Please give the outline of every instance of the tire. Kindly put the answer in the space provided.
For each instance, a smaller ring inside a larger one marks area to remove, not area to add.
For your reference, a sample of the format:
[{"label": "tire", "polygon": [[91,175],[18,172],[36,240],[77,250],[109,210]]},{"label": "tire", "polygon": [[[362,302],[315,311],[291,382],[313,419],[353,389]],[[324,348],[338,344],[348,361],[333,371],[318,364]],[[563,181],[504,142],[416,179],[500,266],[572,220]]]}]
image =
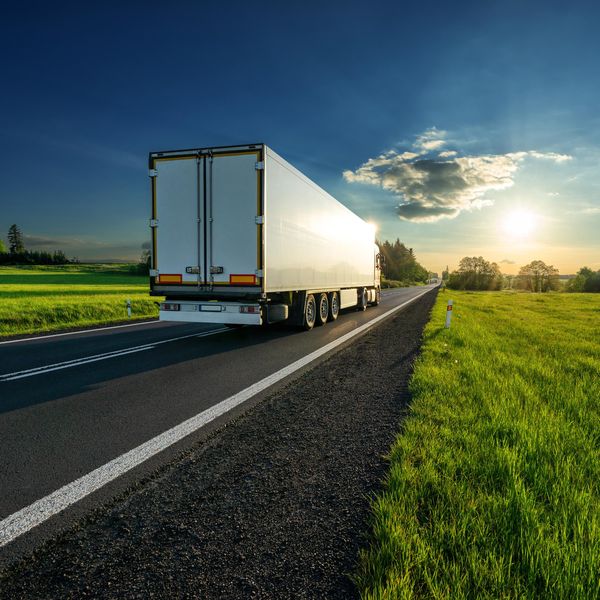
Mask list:
[{"label": "tire", "polygon": [[326,293],[320,293],[318,297],[316,305],[317,308],[316,313],[316,325],[323,325],[327,322],[329,313],[329,301],[328,297]]},{"label": "tire", "polygon": [[357,310],[361,311],[365,311],[367,307],[368,303],[368,290],[365,288],[360,288],[358,291],[358,303]]},{"label": "tire", "polygon": [[328,321],[335,321],[338,317],[340,309],[339,296],[338,292],[331,292],[329,299],[329,308]]},{"label": "tire", "polygon": [[303,325],[303,329],[307,330],[311,330],[314,326],[316,321],[317,309],[317,304],[313,295],[309,294],[306,298],[304,308]]},{"label": "tire", "polygon": [[375,301],[373,302],[373,306],[377,306],[380,304],[381,300],[381,292],[380,288],[377,288],[375,294]]}]

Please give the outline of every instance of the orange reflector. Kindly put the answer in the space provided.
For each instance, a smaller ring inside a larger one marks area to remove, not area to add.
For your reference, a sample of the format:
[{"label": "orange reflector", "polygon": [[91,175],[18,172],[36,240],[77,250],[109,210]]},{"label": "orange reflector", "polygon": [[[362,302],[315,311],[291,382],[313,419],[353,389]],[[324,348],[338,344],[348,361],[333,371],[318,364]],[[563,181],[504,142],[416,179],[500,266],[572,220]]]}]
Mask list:
[{"label": "orange reflector", "polygon": [[157,279],[157,283],[162,284],[182,284],[182,274],[159,274]]},{"label": "orange reflector", "polygon": [[235,285],[256,285],[256,276],[253,274],[231,274],[229,280],[230,278],[230,284]]}]

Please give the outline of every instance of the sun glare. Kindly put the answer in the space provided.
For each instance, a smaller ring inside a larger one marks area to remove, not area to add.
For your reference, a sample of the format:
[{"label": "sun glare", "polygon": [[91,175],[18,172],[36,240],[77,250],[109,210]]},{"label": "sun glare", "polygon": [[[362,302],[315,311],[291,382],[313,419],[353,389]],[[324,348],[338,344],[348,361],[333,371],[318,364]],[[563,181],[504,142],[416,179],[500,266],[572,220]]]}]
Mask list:
[{"label": "sun glare", "polygon": [[535,214],[525,210],[518,210],[520,211],[515,211],[505,216],[502,222],[502,229],[505,234],[514,238],[524,239],[530,237],[535,230],[537,225],[537,218]]}]

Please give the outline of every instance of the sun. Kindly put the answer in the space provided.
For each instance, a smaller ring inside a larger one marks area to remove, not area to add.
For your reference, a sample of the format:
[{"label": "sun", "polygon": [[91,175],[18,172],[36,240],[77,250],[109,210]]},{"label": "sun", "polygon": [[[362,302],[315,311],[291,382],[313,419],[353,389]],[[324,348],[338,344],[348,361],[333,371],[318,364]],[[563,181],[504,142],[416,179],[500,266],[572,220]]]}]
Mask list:
[{"label": "sun", "polygon": [[520,239],[525,239],[531,237],[537,226],[538,222],[537,216],[532,212],[525,210],[518,210],[510,213],[505,216],[501,224],[503,232],[510,237]]}]

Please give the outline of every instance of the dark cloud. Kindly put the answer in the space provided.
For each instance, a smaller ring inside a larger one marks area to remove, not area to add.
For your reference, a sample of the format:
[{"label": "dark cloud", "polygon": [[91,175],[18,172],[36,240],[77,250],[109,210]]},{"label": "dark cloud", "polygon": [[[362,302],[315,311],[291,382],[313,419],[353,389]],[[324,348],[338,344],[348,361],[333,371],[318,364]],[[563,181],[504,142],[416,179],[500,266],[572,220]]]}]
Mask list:
[{"label": "dark cloud", "polygon": [[457,215],[459,211],[453,208],[448,208],[441,206],[428,206],[417,203],[409,203],[405,204],[397,205],[397,212],[400,217],[405,220],[419,221],[423,222],[434,221],[443,218],[453,218]]},{"label": "dark cloud", "polygon": [[397,207],[397,214],[401,219],[413,221],[430,222],[445,218],[454,218],[463,211],[490,205],[492,201],[484,197],[490,191],[507,189],[514,184],[514,176],[525,158],[547,159],[560,163],[570,159],[567,155],[534,151],[492,155],[458,156],[456,151],[446,151],[431,158],[428,154],[445,144],[445,132],[432,128],[417,138],[413,148],[419,152],[398,152],[391,150],[367,161],[355,171],[348,170],[342,173],[347,182],[377,185],[393,193],[401,200]]}]

